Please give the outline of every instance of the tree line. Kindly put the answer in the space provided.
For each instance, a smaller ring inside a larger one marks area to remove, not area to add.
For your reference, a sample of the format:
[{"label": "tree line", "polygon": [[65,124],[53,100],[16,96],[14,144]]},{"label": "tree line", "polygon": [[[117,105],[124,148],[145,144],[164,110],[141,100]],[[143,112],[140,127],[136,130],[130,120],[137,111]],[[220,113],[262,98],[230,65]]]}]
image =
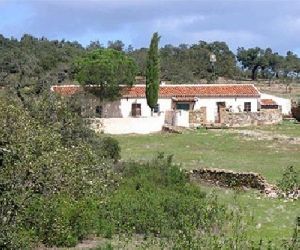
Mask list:
[{"label": "tree line", "polygon": [[[196,83],[204,79],[209,82],[214,81],[213,76],[237,80],[253,79],[251,80],[262,79],[272,80],[275,79],[290,79],[299,78],[300,68],[300,59],[295,53],[288,51],[285,55],[281,55],[270,48],[263,49],[258,47],[246,49],[242,47],[238,49],[236,54],[231,50],[226,43],[217,41],[209,43],[204,41],[200,41],[192,45],[182,44],[176,46],[169,44],[164,46],[159,49],[160,59],[160,76],[161,80],[171,81],[178,84],[185,83]],[[126,47],[122,40],[111,41],[105,46],[98,41],[93,41],[86,47],[75,41],[57,40],[49,40],[45,37],[37,38],[31,35],[25,34],[18,40],[14,38],[6,38],[0,34],[0,86],[15,85],[21,89],[39,91],[43,88],[47,88],[53,84],[71,82],[74,80],[74,70],[73,65],[76,58],[84,56],[90,52],[99,49],[112,49],[123,53],[134,60],[137,68],[137,75],[146,76],[146,61],[148,48],[134,48],[130,45]],[[217,62],[213,65],[210,61],[210,54],[216,54]]]}]

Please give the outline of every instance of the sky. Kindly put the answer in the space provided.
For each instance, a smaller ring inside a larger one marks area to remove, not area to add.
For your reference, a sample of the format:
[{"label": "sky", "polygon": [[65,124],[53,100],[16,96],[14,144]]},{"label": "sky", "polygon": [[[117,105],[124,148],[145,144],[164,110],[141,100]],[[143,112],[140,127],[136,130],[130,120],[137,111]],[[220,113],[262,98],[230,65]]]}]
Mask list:
[{"label": "sky", "polygon": [[216,41],[225,41],[235,53],[238,46],[247,48],[258,46],[262,48],[270,47],[281,54],[285,54],[289,49],[300,56],[300,0],[0,0],[0,33],[7,37],[19,38],[25,33],[39,37],[43,36],[52,39],[77,41],[84,45],[88,45],[92,41],[98,40],[106,46],[108,40],[121,40],[127,45],[131,44],[135,48],[148,47],[152,34],[157,31],[161,36],[160,46],[167,44],[178,45],[182,43],[193,44],[201,40],[209,42]]}]

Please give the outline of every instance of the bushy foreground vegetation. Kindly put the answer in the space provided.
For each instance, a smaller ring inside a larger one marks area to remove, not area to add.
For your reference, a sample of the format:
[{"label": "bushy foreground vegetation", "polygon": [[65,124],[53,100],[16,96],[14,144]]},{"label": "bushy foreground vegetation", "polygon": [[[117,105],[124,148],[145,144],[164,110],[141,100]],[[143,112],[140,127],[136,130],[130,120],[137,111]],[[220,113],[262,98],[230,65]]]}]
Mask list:
[{"label": "bushy foreground vegetation", "polygon": [[96,135],[86,128],[84,122],[76,114],[72,101],[46,93],[32,98],[20,99],[16,92],[6,92],[0,99],[0,195],[0,249],[30,249],[40,244],[47,246],[74,246],[83,239],[97,235],[108,238],[121,237],[129,239],[138,235],[143,239],[141,244],[147,247],[155,246],[163,248],[184,249],[214,249],[218,248],[233,249],[244,249],[263,246],[262,247],[296,249],[297,237],[296,230],[293,238],[269,243],[265,238],[260,242],[251,238],[247,231],[251,218],[244,215],[245,211],[234,201],[229,205],[222,205],[215,195],[207,195],[196,186],[188,181],[185,174],[178,166],[173,164],[171,158],[160,154],[153,160],[146,162],[118,162],[120,155],[118,142],[112,138]]},{"label": "bushy foreground vegetation", "polygon": [[95,194],[100,200],[115,181],[110,166],[112,160],[116,160],[118,156],[118,146],[114,139],[97,139],[97,136],[87,129],[82,120],[71,111],[67,102],[56,97],[46,95],[39,98],[35,98],[33,103],[25,106],[13,93],[5,93],[0,100],[0,208],[0,248],[19,248],[27,246],[32,241],[46,241],[49,245],[75,244],[83,233],[63,224],[64,221],[68,221],[75,214],[71,212],[90,211],[84,208],[88,203],[83,200],[90,200]]}]

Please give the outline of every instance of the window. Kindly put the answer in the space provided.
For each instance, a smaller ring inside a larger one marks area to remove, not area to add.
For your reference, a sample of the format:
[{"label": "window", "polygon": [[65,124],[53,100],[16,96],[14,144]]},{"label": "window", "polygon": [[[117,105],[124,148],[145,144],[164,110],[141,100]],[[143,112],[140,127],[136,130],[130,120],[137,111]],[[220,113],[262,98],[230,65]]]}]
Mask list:
[{"label": "window", "polygon": [[133,103],[132,105],[132,109],[131,112],[133,117],[141,116],[141,104],[137,103]]},{"label": "window", "polygon": [[154,108],[154,113],[159,113],[160,111],[160,105],[158,104],[156,104]]},{"label": "window", "polygon": [[244,112],[251,112],[251,102],[244,102]]},{"label": "window", "polygon": [[186,111],[190,110],[190,104],[188,103],[176,103],[176,109],[179,110],[188,110]]},{"label": "window", "polygon": [[103,110],[102,106],[96,106],[95,113],[96,113],[96,117],[102,117],[102,110]]}]

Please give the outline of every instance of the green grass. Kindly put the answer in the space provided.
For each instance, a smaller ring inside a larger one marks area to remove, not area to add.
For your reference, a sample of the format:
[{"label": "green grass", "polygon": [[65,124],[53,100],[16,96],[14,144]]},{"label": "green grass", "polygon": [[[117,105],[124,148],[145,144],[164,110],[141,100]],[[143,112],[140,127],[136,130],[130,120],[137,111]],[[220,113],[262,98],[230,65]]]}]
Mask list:
[{"label": "green grass", "polygon": [[122,159],[147,160],[151,159],[157,152],[162,151],[168,154],[173,154],[175,162],[181,163],[184,168],[192,169],[203,167],[222,168],[240,171],[251,171],[260,173],[271,182],[275,182],[281,175],[283,168],[292,165],[300,171],[300,145],[295,145],[273,141],[268,141],[246,140],[237,134],[225,133],[221,133],[214,131],[201,129],[195,132],[191,132],[184,134],[163,134],[141,135],[133,135],[121,136],[115,137],[120,141],[121,148]]},{"label": "green grass", "polygon": [[[122,159],[147,160],[152,159],[155,154],[162,151],[168,154],[173,154],[175,163],[181,163],[184,168],[190,169],[204,167],[224,168],[239,171],[252,171],[262,174],[270,182],[275,183],[281,176],[283,169],[288,166],[293,165],[296,170],[300,171],[300,145],[284,143],[277,141],[259,141],[254,139],[248,140],[236,134],[201,129],[194,132],[190,132],[183,134],[167,134],[137,135],[130,135],[116,136],[120,143],[122,154]],[[239,203],[247,208],[248,212],[253,215],[253,226],[249,228],[249,232],[255,238],[265,238],[274,240],[279,238],[291,236],[296,217],[300,215],[300,202],[285,202],[281,199],[271,199],[262,197],[254,191],[240,192],[238,196]],[[274,133],[283,134],[300,137],[299,124],[283,123],[282,125],[254,128],[260,130],[274,131]],[[226,189],[206,187],[201,188],[209,192],[215,189],[222,202],[229,204],[233,201],[234,191]]]},{"label": "green grass", "polygon": [[284,135],[292,137],[300,137],[300,124],[296,124],[293,122],[289,121],[285,121],[275,126],[266,126],[251,128],[258,131],[266,131],[274,133],[272,134],[277,134]]},{"label": "green grass", "polygon": [[[246,192],[242,191],[238,192],[228,189],[214,187],[214,188],[201,185],[201,189],[209,193],[213,191],[218,195],[220,202],[227,204],[231,204],[236,197],[238,202],[245,210],[250,222],[250,227],[248,228],[248,232],[254,239],[275,240],[290,237],[296,222],[296,217],[299,216],[300,206],[300,202],[285,202],[281,199],[275,199],[265,198],[256,191],[251,190]],[[253,221],[250,219],[253,215]]]}]

